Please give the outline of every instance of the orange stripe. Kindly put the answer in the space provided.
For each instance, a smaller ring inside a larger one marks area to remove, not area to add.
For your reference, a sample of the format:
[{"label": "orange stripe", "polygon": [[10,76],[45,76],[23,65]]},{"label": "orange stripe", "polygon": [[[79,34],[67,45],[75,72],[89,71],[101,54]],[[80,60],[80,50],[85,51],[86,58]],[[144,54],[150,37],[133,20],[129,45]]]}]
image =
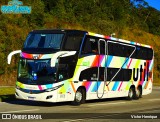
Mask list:
[{"label": "orange stripe", "polygon": [[109,92],[109,86],[107,84],[107,88]]},{"label": "orange stripe", "polygon": [[71,83],[72,88],[75,93],[76,91],[72,81],[70,81]]},{"label": "orange stripe", "polygon": [[96,56],[92,64],[92,67],[97,67],[99,63],[99,55],[96,55]]},{"label": "orange stripe", "polygon": [[145,89],[147,89],[149,82],[151,79],[152,78],[148,78],[148,80],[146,84]]}]

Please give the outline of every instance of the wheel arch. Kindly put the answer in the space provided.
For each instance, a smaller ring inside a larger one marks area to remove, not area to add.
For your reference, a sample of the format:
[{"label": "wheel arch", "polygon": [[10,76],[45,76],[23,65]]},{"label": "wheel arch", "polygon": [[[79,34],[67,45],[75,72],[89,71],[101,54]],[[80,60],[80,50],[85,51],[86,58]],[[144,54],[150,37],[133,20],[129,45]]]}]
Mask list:
[{"label": "wheel arch", "polygon": [[79,86],[76,91],[80,89],[83,89],[86,95],[86,87],[84,86]]}]

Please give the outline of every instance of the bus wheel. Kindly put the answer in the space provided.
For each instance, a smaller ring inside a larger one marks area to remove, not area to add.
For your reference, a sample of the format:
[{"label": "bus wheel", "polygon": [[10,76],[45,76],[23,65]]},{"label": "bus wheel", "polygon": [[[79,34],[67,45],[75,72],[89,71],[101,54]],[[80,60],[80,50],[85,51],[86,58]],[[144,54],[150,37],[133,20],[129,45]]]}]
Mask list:
[{"label": "bus wheel", "polygon": [[141,87],[138,87],[136,90],[135,95],[135,99],[138,99],[142,97],[142,91]]},{"label": "bus wheel", "polygon": [[134,98],[135,92],[134,88],[132,86],[129,90],[127,99],[130,100],[132,100]]},{"label": "bus wheel", "polygon": [[85,90],[81,89],[78,89],[76,92],[74,102],[73,100],[73,105],[79,105],[85,102]]}]

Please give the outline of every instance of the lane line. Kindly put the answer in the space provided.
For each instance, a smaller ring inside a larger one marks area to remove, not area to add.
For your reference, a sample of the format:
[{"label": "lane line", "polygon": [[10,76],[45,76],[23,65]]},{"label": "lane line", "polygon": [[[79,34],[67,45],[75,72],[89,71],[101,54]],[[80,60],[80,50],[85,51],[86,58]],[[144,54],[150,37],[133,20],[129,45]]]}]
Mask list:
[{"label": "lane line", "polygon": [[157,99],[150,99],[147,101],[160,101],[160,99],[156,98]]},{"label": "lane line", "polygon": [[21,112],[34,111],[39,111],[41,109],[30,109],[28,110],[22,110],[16,111],[12,111],[0,112],[1,113],[17,113]]},{"label": "lane line", "polygon": [[127,102],[114,102],[116,103],[111,103],[99,104],[88,105],[88,106],[92,106],[105,105],[110,105],[114,104],[112,105],[125,103]]},{"label": "lane line", "polygon": [[72,120],[62,121],[65,122],[73,122],[78,121],[82,121],[86,118],[82,119],[78,119]]},{"label": "lane line", "polygon": [[160,87],[153,87],[154,90],[158,90],[156,89],[160,90]]},{"label": "lane line", "polygon": [[140,112],[141,113],[154,113],[154,114],[158,113],[159,115],[160,110],[148,110],[150,111]]}]

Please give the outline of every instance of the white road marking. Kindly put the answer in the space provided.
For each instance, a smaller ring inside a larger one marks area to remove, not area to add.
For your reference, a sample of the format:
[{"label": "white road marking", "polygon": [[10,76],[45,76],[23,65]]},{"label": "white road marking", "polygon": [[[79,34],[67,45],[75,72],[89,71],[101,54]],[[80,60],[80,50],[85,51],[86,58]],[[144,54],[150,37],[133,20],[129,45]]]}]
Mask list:
[{"label": "white road marking", "polygon": [[147,101],[160,101],[160,99],[150,99]]},{"label": "white road marking", "polygon": [[125,102],[113,102],[115,103],[111,103],[99,104],[87,105],[90,106],[96,106],[103,105],[107,105],[118,104],[127,103]]},{"label": "white road marking", "polygon": [[17,113],[30,111],[39,111],[39,109],[32,109],[28,110],[22,110],[16,111],[12,111],[0,112],[1,113]]},{"label": "white road marking", "polygon": [[158,88],[160,91],[160,87],[156,87],[158,86],[154,87],[152,88],[157,90]]},{"label": "white road marking", "polygon": [[85,119],[74,119],[76,120],[72,120],[62,121],[65,122],[70,122],[79,121],[83,121]]}]

